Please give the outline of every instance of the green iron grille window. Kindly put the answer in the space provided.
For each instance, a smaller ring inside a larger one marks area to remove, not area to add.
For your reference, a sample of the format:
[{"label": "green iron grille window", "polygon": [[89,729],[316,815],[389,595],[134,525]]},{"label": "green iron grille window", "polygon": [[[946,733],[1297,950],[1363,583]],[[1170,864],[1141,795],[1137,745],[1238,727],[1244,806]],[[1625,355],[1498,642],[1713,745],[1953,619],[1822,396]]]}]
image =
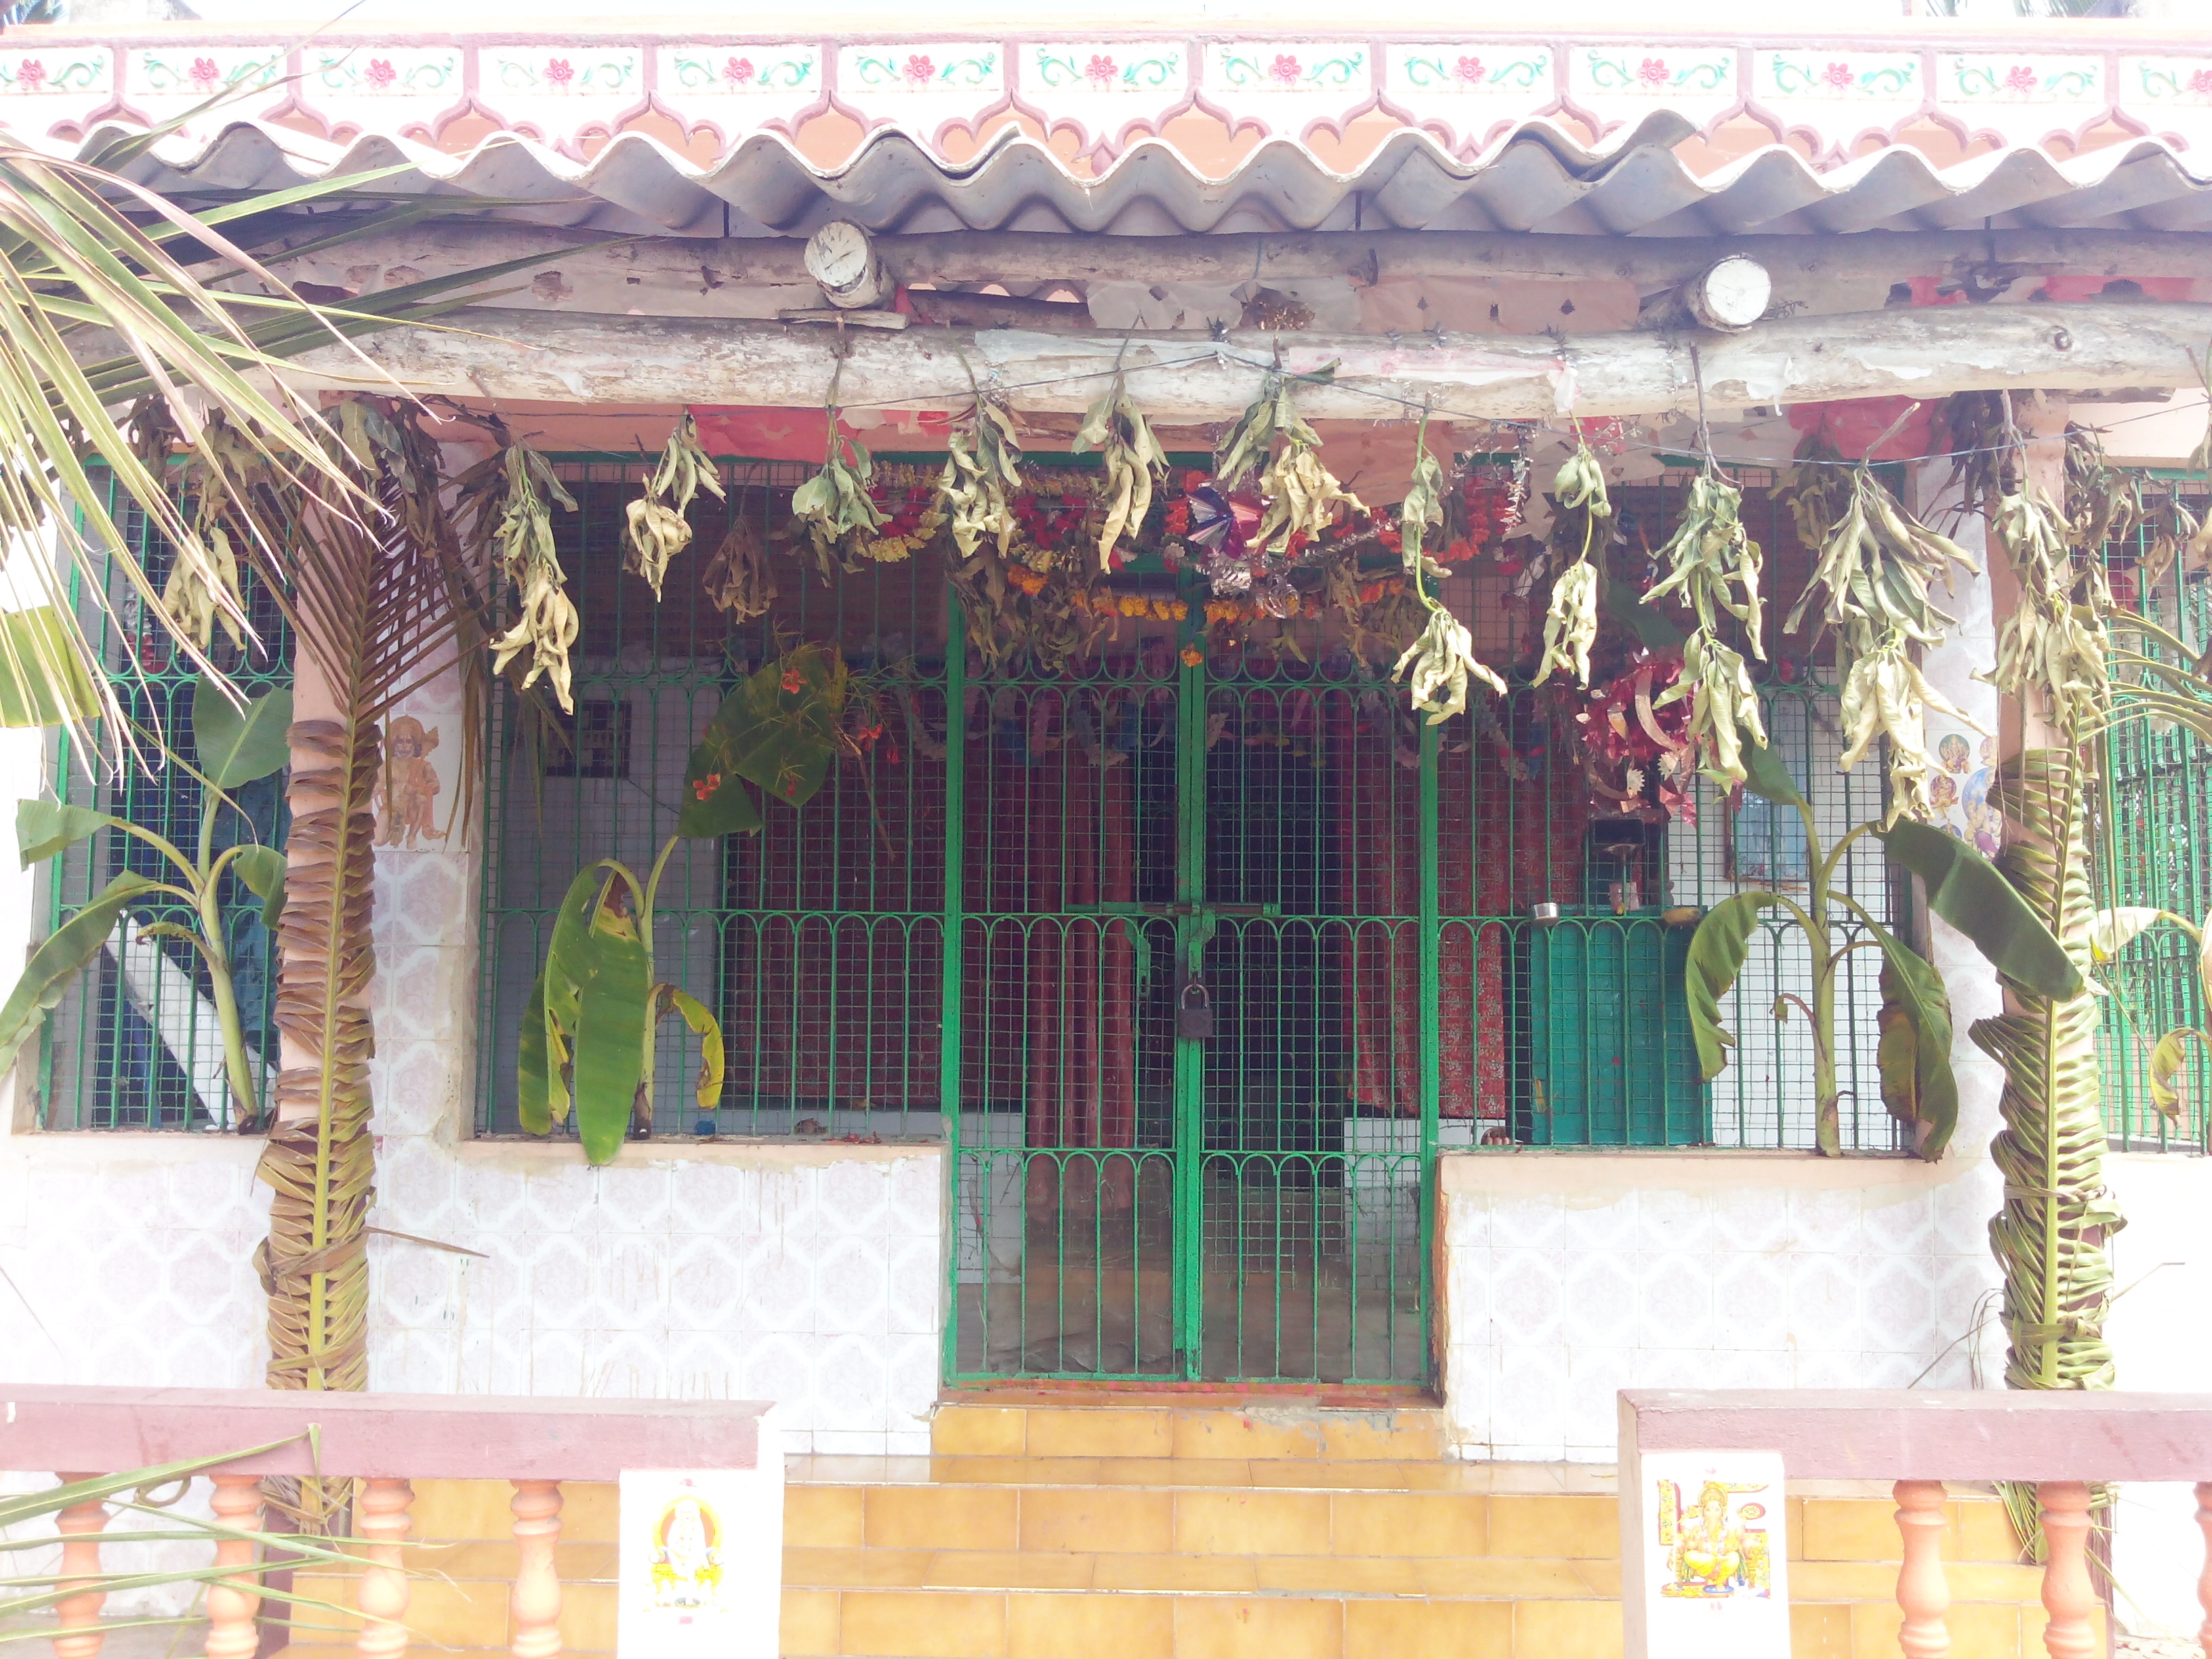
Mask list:
[{"label": "green iron grille window", "polygon": [[[1697,786],[1695,820],[1644,823],[1607,811],[1558,733],[1572,693],[1527,687],[1425,738],[1383,678],[1331,665],[1328,629],[1305,623],[1307,660],[1214,656],[1198,684],[1205,725],[1179,732],[1188,685],[1175,648],[1194,625],[1149,624],[1146,648],[1048,673],[962,653],[963,731],[947,732],[946,629],[956,624],[937,553],[825,580],[783,547],[773,561],[781,591],[767,615],[734,628],[700,599],[700,574],[736,513],[780,531],[800,467],[741,463],[667,576],[665,604],[619,568],[623,504],[637,487],[635,465],[573,462],[566,468],[582,511],[555,520],[581,613],[574,719],[553,723],[502,692],[490,732],[482,1132],[514,1133],[514,1036],[558,900],[576,870],[602,856],[646,867],[671,828],[689,747],[734,678],[796,640],[836,638],[851,664],[892,688],[891,740],[866,762],[840,762],[821,798],[797,812],[769,805],[763,836],[679,846],[661,889],[661,970],[720,1011],[730,1074],[719,1111],[694,1103],[697,1050],[666,1024],[654,1091],[656,1133],[935,1135],[942,1129],[948,828],[960,839],[960,1101],[972,1145],[1113,1121],[1160,1134],[1170,1108],[1177,893],[1202,892],[1216,1036],[1205,1053],[1241,1098],[1328,1098],[1348,1144],[1418,1150],[1422,1004],[1433,1005],[1443,1145],[1810,1146],[1813,1081],[1806,1029],[1772,1019],[1776,995],[1810,981],[1802,938],[1779,925],[1762,928],[1729,1011],[1739,1045],[1721,1079],[1699,1081],[1683,1001],[1684,913],[1749,885],[1802,886],[1805,856],[1796,814]],[[1826,841],[1884,810],[1881,767],[1835,771],[1841,738],[1828,669],[1779,626],[1808,566],[1768,480],[1752,479],[1746,516],[1768,552],[1771,660],[1759,673],[1771,735],[1811,799]],[[1875,1079],[1876,975],[1871,952],[1852,953],[1839,995],[1845,1146],[1878,1152],[1899,1146]],[[1462,575],[1446,594],[1491,662],[1510,661],[1541,617],[1510,595],[1476,595]],[[1665,539],[1690,474],[1623,489],[1622,578]],[[1845,864],[1844,888],[1893,926],[1904,906],[1875,844],[1862,841]],[[1423,846],[1433,848],[1436,949],[1421,949]],[[945,749],[957,736],[967,772],[952,792]],[[1107,763],[1062,777],[1061,751]]]},{"label": "green iron grille window", "polygon": [[[219,1025],[196,951],[179,939],[143,937],[144,930],[181,914],[181,905],[159,902],[135,909],[49,1018],[40,1047],[38,1121],[45,1129],[221,1131],[239,1128],[246,1114],[230,1095]],[[119,573],[108,570],[105,611],[81,571],[76,577],[76,614],[111,678],[127,717],[188,755],[194,672]],[[49,772],[62,799],[152,829],[189,854],[198,843],[205,801],[198,782],[145,744],[146,764],[128,761],[117,775],[56,733]],[[275,949],[256,898],[228,874],[220,900],[242,1025],[266,1094],[276,1063]],[[125,870],[166,877],[168,866],[140,841],[112,830],[100,832],[42,866],[47,926],[55,926]],[[241,587],[259,644],[241,654],[217,628],[210,656],[250,696],[291,681],[291,639],[282,614],[248,571]],[[282,847],[288,822],[282,773],[243,787],[216,813],[213,845],[218,849],[247,839]],[[172,553],[135,504],[112,487],[106,507],[158,592],[167,578]]]},{"label": "green iron grille window", "polygon": [[645,872],[672,829],[690,750],[736,680],[798,641],[830,641],[884,689],[890,732],[865,762],[836,764],[821,793],[799,811],[766,802],[763,834],[678,844],[662,878],[655,926],[657,969],[719,1012],[727,1043],[728,1074],[719,1110],[703,1110],[695,1098],[700,1052],[665,1023],[655,1076],[653,1132],[662,1134],[936,1136],[940,1131],[938,1059],[945,855],[944,635],[948,599],[941,565],[931,555],[826,582],[784,544],[773,562],[780,592],[764,616],[734,627],[702,597],[702,572],[739,513],[780,532],[805,467],[753,463],[726,469],[728,503],[702,497],[693,543],[667,569],[663,604],[620,564],[624,502],[638,493],[640,469],[607,461],[563,466],[580,512],[554,514],[558,547],[581,617],[574,663],[574,719],[501,690],[492,708],[486,854],[482,1131],[515,1132],[515,1045],[520,1017],[562,894],[579,869],[610,857]]},{"label": "green iron grille window", "polygon": [[[2212,908],[2212,752],[2193,734],[2137,719],[2113,732],[2102,747],[2102,788],[2093,840],[2100,905],[2158,907],[2200,921]],[[2180,1109],[2171,1118],[2152,1102],[2148,1082],[2148,1054],[2161,1034],[2182,1027],[2208,1028],[2195,945],[2178,930],[2162,926],[2140,935],[2101,975],[2113,994],[2103,1000],[2100,1043],[2105,1114],[2112,1145],[2124,1150],[2203,1152],[2212,1148],[2212,1062],[2201,1045],[2191,1045],[2180,1077]],[[2116,600],[2132,605],[2199,650],[2212,638],[2212,574],[2179,557],[2161,568],[2146,562],[2151,538],[2140,535],[2107,548],[2107,566]],[[2170,481],[2151,489],[2180,489],[2194,514],[2212,510],[2202,485]]]}]

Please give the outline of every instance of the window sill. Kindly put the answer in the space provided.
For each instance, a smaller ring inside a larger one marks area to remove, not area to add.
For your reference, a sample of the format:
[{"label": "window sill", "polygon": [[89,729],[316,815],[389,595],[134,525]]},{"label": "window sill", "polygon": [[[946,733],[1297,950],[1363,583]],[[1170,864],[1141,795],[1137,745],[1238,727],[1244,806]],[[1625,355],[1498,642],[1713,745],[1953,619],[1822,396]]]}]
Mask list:
[{"label": "window sill", "polygon": [[[626,1143],[617,1161],[605,1168],[713,1164],[742,1168],[786,1169],[821,1167],[842,1163],[882,1163],[917,1157],[941,1158],[946,1146],[942,1138],[861,1144],[828,1139],[720,1136],[708,1139],[661,1139]],[[465,1162],[482,1167],[502,1167],[534,1171],[561,1164],[586,1169],[580,1147],[572,1140],[481,1137],[456,1143],[453,1150]]]}]

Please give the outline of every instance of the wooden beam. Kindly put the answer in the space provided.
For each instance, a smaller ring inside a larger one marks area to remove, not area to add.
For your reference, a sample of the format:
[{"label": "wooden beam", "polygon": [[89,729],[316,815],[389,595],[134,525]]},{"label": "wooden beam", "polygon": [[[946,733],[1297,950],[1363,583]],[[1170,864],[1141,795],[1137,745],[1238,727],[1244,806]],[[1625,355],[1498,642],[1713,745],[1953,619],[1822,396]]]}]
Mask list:
[{"label": "wooden beam", "polygon": [[[1364,283],[1391,276],[1455,276],[1537,281],[1621,280],[1652,292],[1685,281],[1729,252],[1747,252],[1768,267],[1781,298],[1809,283],[1960,273],[1992,265],[2030,276],[2063,272],[2136,278],[2199,276],[2212,255],[2212,234],[2005,230],[1674,239],[1417,231],[1148,236],[969,231],[878,237],[877,246],[891,273],[907,284],[998,283],[1015,288],[1109,282],[1233,285],[1340,277]],[[476,219],[436,222],[338,247],[314,263],[319,271],[342,267],[371,274],[398,265],[425,276],[538,253],[558,254],[565,264],[606,262],[639,286],[813,286],[802,268],[802,239],[647,238],[596,243],[586,233]]]},{"label": "wooden beam", "polygon": [[[1217,343],[1194,335],[1139,335],[936,328],[846,332],[840,396],[848,406],[955,407],[968,397],[968,368],[1028,411],[1079,412],[1101,394],[1119,359],[1140,405],[1164,421],[1194,422],[1231,418],[1251,400],[1279,343],[1285,368],[1308,374],[1336,363],[1334,380],[1302,391],[1300,406],[1311,418],[1400,419],[1427,399],[1445,416],[1511,419],[1659,413],[1695,407],[1692,346],[1698,348],[1709,405],[1731,408],[1899,394],[1927,399],[1967,389],[2075,389],[2191,384],[2212,326],[2212,304],[2097,301],[2069,304],[1926,307],[1771,321],[1733,336],[1625,332],[1583,336],[1328,336],[1234,332]],[[841,336],[830,329],[736,320],[471,311],[447,319],[461,331],[400,329],[364,340],[363,349],[403,382],[422,392],[604,405],[679,403],[818,407],[829,392]],[[351,385],[343,357],[326,349],[301,361],[313,384]]]}]

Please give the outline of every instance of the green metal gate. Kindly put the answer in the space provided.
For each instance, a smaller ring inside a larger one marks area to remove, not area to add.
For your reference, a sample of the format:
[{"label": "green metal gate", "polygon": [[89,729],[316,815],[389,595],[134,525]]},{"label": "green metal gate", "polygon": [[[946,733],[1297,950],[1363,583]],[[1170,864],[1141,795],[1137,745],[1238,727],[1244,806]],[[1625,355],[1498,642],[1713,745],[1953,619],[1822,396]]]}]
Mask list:
[{"label": "green metal gate", "polygon": [[[1285,672],[1287,660],[1208,665],[1194,622],[1173,643],[1155,634],[1130,652],[1068,674],[986,676],[951,693],[975,711],[961,730],[948,862],[947,987],[957,987],[944,1092],[961,1103],[951,1127],[958,1225],[949,1375],[1401,1382],[1426,1381],[1427,1263],[1436,1133],[1435,739],[1412,734],[1379,682]],[[1389,1080],[1380,1116],[1347,1111],[1347,1082],[1366,1072]],[[1392,981],[1420,1045],[1407,1054]],[[1380,988],[1378,1018],[1361,1019],[1362,992]]]}]

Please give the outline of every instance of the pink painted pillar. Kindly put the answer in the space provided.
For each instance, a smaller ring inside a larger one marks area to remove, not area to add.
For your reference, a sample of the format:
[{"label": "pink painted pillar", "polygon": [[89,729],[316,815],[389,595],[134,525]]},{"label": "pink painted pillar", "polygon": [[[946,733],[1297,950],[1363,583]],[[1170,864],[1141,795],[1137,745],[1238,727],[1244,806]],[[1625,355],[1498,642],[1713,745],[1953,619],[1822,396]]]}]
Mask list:
[{"label": "pink painted pillar", "polygon": [[562,1649],[559,1622],[562,1598],[554,1555],[561,1528],[560,1514],[563,1501],[559,1482],[551,1480],[514,1480],[510,1508],[514,1516],[513,1532],[517,1546],[517,1570],[510,1602],[510,1645],[514,1659],[556,1659]]},{"label": "pink painted pillar", "polygon": [[1902,1539],[1902,1554],[1896,1596],[1905,1615],[1898,1640],[1905,1659],[1946,1659],[1952,1647],[1945,1617],[1950,1600],[1942,1559],[1942,1534],[1948,1523],[1945,1486],[1940,1481],[1899,1480],[1893,1489],[1899,1506],[1895,1517]]},{"label": "pink painted pillar", "polygon": [[[100,1547],[97,1535],[106,1525],[110,1514],[104,1502],[92,1501],[74,1504],[59,1512],[56,1528],[64,1539],[60,1574],[64,1578],[93,1578],[100,1571]],[[56,1659],[97,1659],[105,1641],[98,1623],[106,1593],[94,1588],[65,1597],[54,1605],[61,1631],[82,1633],[58,1634],[52,1644]],[[92,1473],[62,1473],[58,1478],[66,1485],[95,1478]]]},{"label": "pink painted pillar", "polygon": [[2205,1540],[2206,1556],[2197,1588],[2200,1604],[2206,1614],[2199,1632],[2199,1645],[2208,1659],[2212,1659],[2212,1481],[2196,1485],[2195,1494],[2197,1505],[2196,1518]]},{"label": "pink painted pillar", "polygon": [[2090,1495],[2085,1482],[2040,1482],[2038,1491],[2045,1542],[2045,1563],[2041,1596],[2050,1618],[2045,1632],[2045,1646],[2051,1659],[2096,1659],[2100,1650],[2091,1619],[2097,1601],[2087,1565]]},{"label": "pink painted pillar", "polygon": [[[204,1646],[205,1659],[253,1659],[261,1637],[256,1621],[260,1598],[258,1576],[247,1571],[210,1583],[205,1599],[209,1626]],[[263,1502],[258,1476],[219,1473],[212,1476],[215,1491],[210,1504],[216,1519],[220,1524],[241,1531],[258,1530]],[[254,1564],[258,1547],[247,1539],[221,1538],[216,1545],[216,1564],[247,1569]]]},{"label": "pink painted pillar", "polygon": [[401,1479],[370,1478],[364,1480],[356,1506],[355,1528],[368,1543],[362,1552],[366,1560],[356,1597],[363,1621],[356,1651],[369,1659],[397,1659],[406,1651],[409,1638],[403,1623],[410,1596],[402,1560],[402,1541],[410,1528],[409,1510],[414,1497],[410,1482]]}]

